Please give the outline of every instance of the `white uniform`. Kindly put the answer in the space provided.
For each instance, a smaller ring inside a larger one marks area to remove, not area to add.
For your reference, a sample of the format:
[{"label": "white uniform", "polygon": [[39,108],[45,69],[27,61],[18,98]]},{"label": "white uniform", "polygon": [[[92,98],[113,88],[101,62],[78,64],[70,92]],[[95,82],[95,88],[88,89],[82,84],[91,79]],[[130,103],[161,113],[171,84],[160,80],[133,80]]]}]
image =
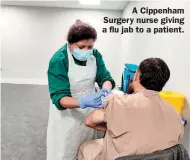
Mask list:
[{"label": "white uniform", "polygon": [[[92,108],[82,109],[78,108],[74,109],[58,110],[52,103],[50,106],[49,119],[47,133],[47,160],[76,160],[79,148],[82,143],[86,141],[103,137],[103,133],[94,130],[85,126],[84,120],[89,113],[93,110]],[[78,99],[84,96],[86,96],[90,93],[95,92],[95,88],[96,66],[96,58],[92,55],[87,61],[86,66],[82,66],[76,65],[73,58],[71,54],[68,49],[69,70],[68,75],[70,84],[70,88],[72,97]]]}]

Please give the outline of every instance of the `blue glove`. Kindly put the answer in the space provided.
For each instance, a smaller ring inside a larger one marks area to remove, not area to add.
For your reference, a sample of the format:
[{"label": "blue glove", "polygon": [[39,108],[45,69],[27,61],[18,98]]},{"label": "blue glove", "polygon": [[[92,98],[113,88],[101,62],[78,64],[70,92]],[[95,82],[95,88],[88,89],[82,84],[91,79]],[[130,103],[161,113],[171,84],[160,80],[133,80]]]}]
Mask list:
[{"label": "blue glove", "polygon": [[99,91],[102,92],[103,92],[103,96],[101,98],[101,105],[103,105],[105,101],[105,97],[112,92],[111,91],[110,89],[103,88]]},{"label": "blue glove", "polygon": [[88,107],[95,108],[100,108],[101,106],[101,98],[104,94],[104,92],[96,92],[98,93],[94,93],[82,98],[78,100],[78,103],[79,107],[83,109]]},{"label": "blue glove", "polygon": [[104,93],[104,96],[106,96],[111,93],[111,90],[106,88],[103,88],[99,91]]}]

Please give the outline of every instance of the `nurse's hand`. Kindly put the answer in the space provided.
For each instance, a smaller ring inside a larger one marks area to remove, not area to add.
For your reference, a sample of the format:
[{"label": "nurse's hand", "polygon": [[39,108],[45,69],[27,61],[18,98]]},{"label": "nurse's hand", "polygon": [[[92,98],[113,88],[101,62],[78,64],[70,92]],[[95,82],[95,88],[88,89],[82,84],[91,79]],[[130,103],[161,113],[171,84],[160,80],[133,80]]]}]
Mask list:
[{"label": "nurse's hand", "polygon": [[78,103],[79,107],[83,109],[88,107],[95,108],[100,108],[101,106],[102,101],[101,103],[101,97],[105,95],[104,94],[103,92],[96,92],[98,93],[94,93],[82,98],[78,100]]}]

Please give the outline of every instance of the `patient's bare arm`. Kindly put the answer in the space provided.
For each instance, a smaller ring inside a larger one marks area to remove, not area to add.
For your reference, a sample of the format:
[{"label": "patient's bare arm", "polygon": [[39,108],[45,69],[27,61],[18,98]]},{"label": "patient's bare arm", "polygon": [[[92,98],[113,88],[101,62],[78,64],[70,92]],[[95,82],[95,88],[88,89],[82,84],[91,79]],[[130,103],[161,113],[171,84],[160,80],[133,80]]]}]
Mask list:
[{"label": "patient's bare arm", "polygon": [[88,127],[98,130],[105,131],[107,130],[106,123],[104,121],[104,110],[102,109],[97,109],[95,110],[89,114],[85,121],[85,123]]},{"label": "patient's bare arm", "polygon": [[103,123],[94,127],[90,127],[96,130],[102,131],[106,132],[107,128],[106,123]]}]

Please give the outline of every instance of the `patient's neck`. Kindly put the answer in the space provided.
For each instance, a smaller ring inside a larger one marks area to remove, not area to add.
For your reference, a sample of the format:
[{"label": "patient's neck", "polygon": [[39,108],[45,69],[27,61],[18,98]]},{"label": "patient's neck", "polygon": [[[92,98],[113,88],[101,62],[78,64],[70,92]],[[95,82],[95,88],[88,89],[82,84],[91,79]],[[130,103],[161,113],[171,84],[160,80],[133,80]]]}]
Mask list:
[{"label": "patient's neck", "polygon": [[145,89],[140,83],[136,83],[133,85],[134,91],[134,93],[145,90]]}]

